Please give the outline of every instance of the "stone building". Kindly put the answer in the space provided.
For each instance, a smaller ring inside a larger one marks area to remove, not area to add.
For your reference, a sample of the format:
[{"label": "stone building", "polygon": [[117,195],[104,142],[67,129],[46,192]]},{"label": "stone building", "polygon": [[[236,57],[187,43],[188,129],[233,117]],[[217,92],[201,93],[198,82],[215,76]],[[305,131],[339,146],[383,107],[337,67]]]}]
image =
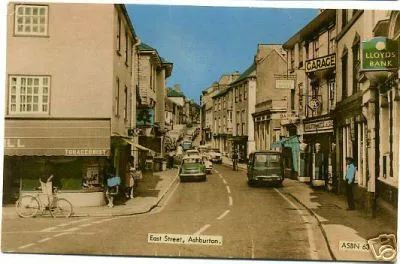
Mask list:
[{"label": "stone building", "polygon": [[[333,123],[333,111],[335,108],[335,91],[336,79],[335,72],[336,66],[335,41],[336,33],[335,29],[336,17],[336,10],[330,9],[326,9],[321,12],[310,22],[287,41],[284,45],[288,52],[289,73],[295,75],[297,81],[296,86],[298,94],[298,107],[301,118],[301,123],[298,123],[296,129],[301,141],[306,147],[303,151],[299,160],[294,159],[294,162],[298,162],[299,172],[299,179],[302,181],[311,181],[313,186],[325,186],[329,182],[332,186],[332,168],[335,162],[335,154],[332,145],[335,141]],[[291,101],[296,98],[294,88],[291,92]],[[291,109],[295,109],[295,103],[291,103]]]},{"label": "stone building", "polygon": [[281,136],[281,114],[286,113],[287,107],[288,89],[281,89],[276,87],[276,79],[280,78],[280,76],[287,74],[287,67],[285,51],[283,50],[281,45],[271,44],[259,44],[255,58],[256,82],[256,98],[255,111],[253,115],[255,130],[255,150],[272,150],[272,143],[279,141]]},{"label": "stone building", "polygon": [[[138,62],[137,81],[136,85],[138,90],[138,95],[139,99],[137,105],[137,128],[141,129],[141,134],[139,136],[139,144],[144,146],[163,156],[164,152],[163,143],[163,137],[165,134],[165,97],[166,79],[172,74],[172,63],[167,61],[159,55],[157,50],[144,43],[140,43],[138,51]],[[141,163],[143,163],[145,159],[141,158]]]},{"label": "stone building", "polygon": [[377,180],[380,176],[380,161],[379,157],[381,148],[379,138],[385,134],[379,134],[379,112],[377,82],[368,79],[367,75],[360,71],[361,63],[361,43],[374,37],[373,31],[378,21],[388,19],[387,11],[359,10],[337,10],[336,20],[337,30],[337,64],[336,68],[337,76],[337,104],[335,114],[336,156],[336,169],[339,192],[342,188],[343,178],[346,167],[345,159],[350,156],[354,159],[357,170],[357,186],[356,199],[359,205],[371,213],[374,206],[376,193],[376,184],[382,182]]},{"label": "stone building", "polygon": [[254,129],[254,121],[251,115],[255,112],[256,90],[256,75],[255,62],[250,67],[243,72],[235,81],[230,84],[229,89],[231,102],[227,103],[231,110],[228,114],[228,121],[232,119],[232,138],[230,139],[232,142],[232,147],[238,152],[240,161],[247,160],[249,154],[255,150]]},{"label": "stone building", "polygon": [[212,141],[213,132],[212,132],[214,116],[213,107],[213,102],[212,98],[218,91],[218,82],[214,82],[210,87],[202,91],[201,100],[201,143],[204,145],[211,145]]},{"label": "stone building", "polygon": [[32,191],[36,188],[45,163],[50,164],[51,170],[61,182],[64,194],[75,206],[84,205],[103,205],[102,177],[108,159],[116,172],[123,179],[127,160],[131,153],[132,147],[125,141],[130,139],[128,131],[135,127],[134,109],[135,105],[135,83],[136,45],[139,41],[125,9],[124,5],[59,4],[43,3],[38,4],[18,3],[10,3],[8,7],[7,26],[7,72],[5,115],[4,202],[13,196],[16,191]]},{"label": "stone building", "polygon": [[234,73],[222,75],[218,83],[217,90],[219,91],[212,97],[213,105],[213,136],[212,147],[219,149],[221,153],[226,154],[232,152],[232,142],[229,140],[232,136],[232,120],[233,98],[233,93],[229,85],[238,78],[240,74],[238,72],[234,72]]}]

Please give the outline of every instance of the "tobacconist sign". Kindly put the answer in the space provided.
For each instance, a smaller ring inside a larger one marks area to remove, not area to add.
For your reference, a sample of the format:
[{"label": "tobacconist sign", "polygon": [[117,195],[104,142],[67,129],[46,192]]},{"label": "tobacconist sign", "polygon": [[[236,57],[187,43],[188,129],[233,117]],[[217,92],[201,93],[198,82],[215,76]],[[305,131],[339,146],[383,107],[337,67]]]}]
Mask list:
[{"label": "tobacconist sign", "polygon": [[399,46],[398,41],[393,40],[383,37],[377,37],[371,39],[367,41],[362,41],[362,70],[367,71],[384,71],[396,69],[399,67]]}]

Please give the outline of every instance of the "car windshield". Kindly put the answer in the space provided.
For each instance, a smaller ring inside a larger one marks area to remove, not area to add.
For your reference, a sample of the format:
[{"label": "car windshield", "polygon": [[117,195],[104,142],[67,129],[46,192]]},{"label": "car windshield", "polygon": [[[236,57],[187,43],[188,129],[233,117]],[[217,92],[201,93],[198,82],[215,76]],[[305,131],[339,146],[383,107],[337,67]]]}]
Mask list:
[{"label": "car windshield", "polygon": [[183,160],[183,164],[196,163],[201,163],[201,160],[198,158],[193,158],[189,159],[185,159]]},{"label": "car windshield", "polygon": [[257,168],[279,168],[280,166],[280,155],[278,154],[256,154],[254,160],[254,167]]}]

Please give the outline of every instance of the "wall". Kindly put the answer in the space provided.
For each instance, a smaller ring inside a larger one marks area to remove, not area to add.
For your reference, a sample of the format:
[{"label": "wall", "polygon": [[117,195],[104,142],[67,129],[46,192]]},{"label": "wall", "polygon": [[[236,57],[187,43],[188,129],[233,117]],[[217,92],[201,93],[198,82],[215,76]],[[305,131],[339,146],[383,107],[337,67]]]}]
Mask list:
[{"label": "wall", "polygon": [[[8,15],[7,50],[7,74],[46,75],[51,75],[50,100],[50,117],[84,117],[103,118],[112,116],[112,100],[104,100],[112,97],[113,77],[113,25],[114,18],[113,13],[114,5],[73,4],[49,4],[49,32],[48,37],[14,37],[14,15]],[[14,4],[8,4],[8,14],[14,14]],[[6,117],[9,116],[6,108]],[[8,92],[6,88],[6,99]]]}]

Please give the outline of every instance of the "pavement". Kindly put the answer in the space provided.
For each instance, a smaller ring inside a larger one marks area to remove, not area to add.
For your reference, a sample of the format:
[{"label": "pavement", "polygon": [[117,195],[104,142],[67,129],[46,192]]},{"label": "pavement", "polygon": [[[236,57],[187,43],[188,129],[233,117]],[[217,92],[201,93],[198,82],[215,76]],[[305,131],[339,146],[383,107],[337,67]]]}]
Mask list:
[{"label": "pavement", "polygon": [[[318,222],[327,243],[332,258],[338,260],[354,261],[362,259],[364,260],[377,261],[370,250],[362,250],[366,247],[368,239],[375,238],[382,234],[393,234],[397,235],[397,218],[386,215],[378,215],[374,218],[369,217],[363,212],[359,210],[350,211],[346,210],[347,206],[346,196],[332,193],[322,189],[316,189],[304,183],[289,179],[285,179],[281,192],[293,198],[314,216]],[[224,156],[223,161],[224,166],[232,166],[231,161]],[[239,170],[246,170],[246,164],[239,164]]]},{"label": "pavement", "polygon": [[[144,173],[143,177],[135,191],[133,199],[116,200],[112,209],[107,206],[77,207],[73,207],[73,217],[102,217],[123,216],[147,213],[157,206],[161,200],[174,184],[178,182],[178,171],[176,168],[160,172],[148,173]],[[3,218],[18,218],[18,217],[15,211],[15,205],[4,206],[2,212]]]}]

